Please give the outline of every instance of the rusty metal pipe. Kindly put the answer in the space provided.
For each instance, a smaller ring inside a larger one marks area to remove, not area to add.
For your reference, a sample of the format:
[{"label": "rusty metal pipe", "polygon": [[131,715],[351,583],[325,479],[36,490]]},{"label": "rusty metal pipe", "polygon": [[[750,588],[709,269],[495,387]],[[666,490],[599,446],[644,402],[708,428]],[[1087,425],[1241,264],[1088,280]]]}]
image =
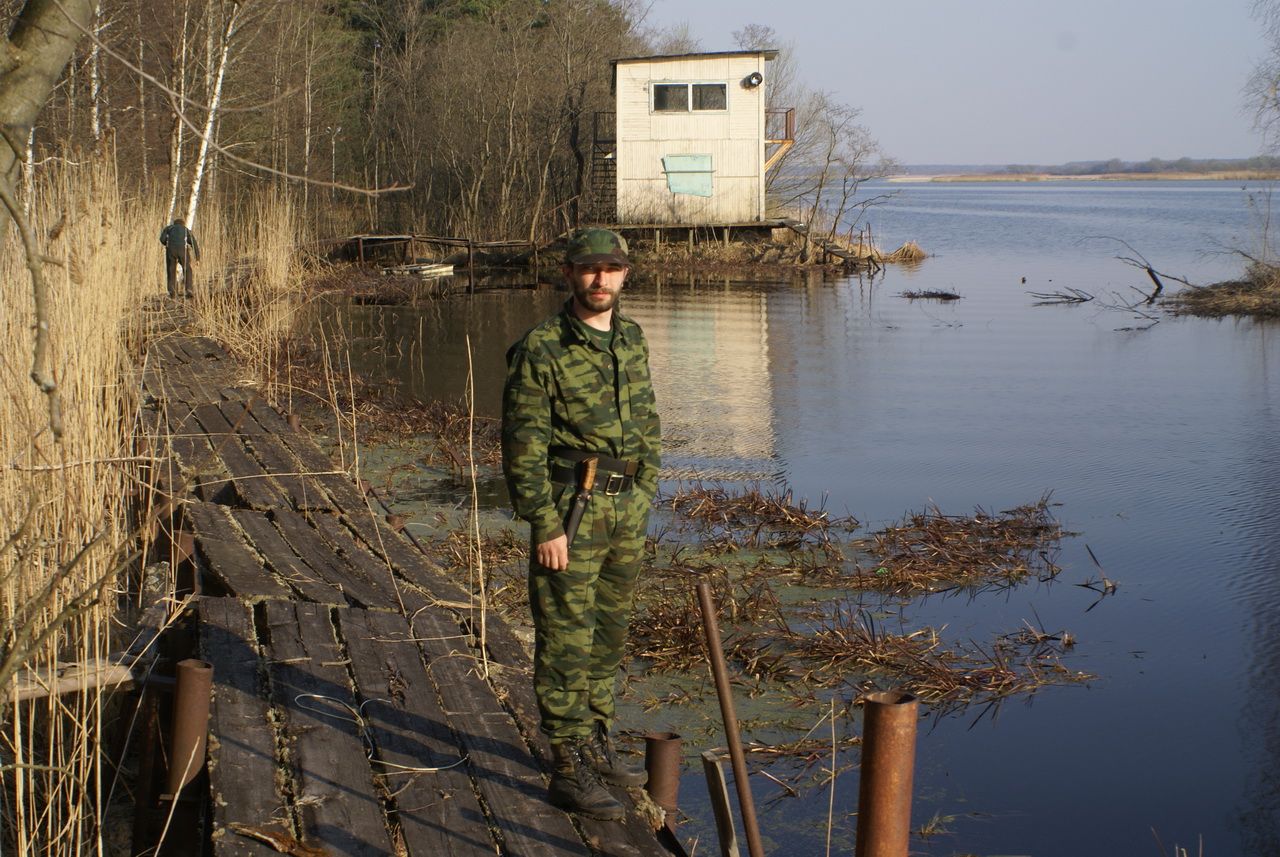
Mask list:
[{"label": "rusty metal pipe", "polygon": [[908,852],[918,700],[910,693],[894,690],[867,694],[864,698],[864,724],[855,857],[907,857]]},{"label": "rusty metal pipe", "polygon": [[179,661],[176,667],[176,682],[174,695],[167,789],[167,795],[176,799],[180,792],[204,767],[212,684],[212,666],[207,662],[195,659]]},{"label": "rusty metal pipe", "polygon": [[645,788],[655,803],[664,809],[666,827],[673,830],[678,804],[677,800],[682,756],[682,744],[680,736],[671,732],[645,734],[645,766],[648,777]]},{"label": "rusty metal pipe", "polygon": [[740,806],[740,812],[747,839],[749,857],[765,857],[759,833],[744,753],[741,744],[727,668],[724,657],[716,613],[709,585],[705,582],[695,585],[703,619],[708,651],[715,680]]}]

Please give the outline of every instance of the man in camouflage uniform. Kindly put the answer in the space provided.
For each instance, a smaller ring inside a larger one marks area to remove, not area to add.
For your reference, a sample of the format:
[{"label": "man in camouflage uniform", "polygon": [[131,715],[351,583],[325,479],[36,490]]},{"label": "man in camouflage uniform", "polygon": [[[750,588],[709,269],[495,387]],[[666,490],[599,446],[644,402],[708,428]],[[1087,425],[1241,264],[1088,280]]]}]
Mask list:
[{"label": "man in camouflage uniform", "polygon": [[[614,309],[630,267],[625,240],[608,229],[586,229],[571,237],[562,271],[572,293],[561,312],[532,329],[509,349],[502,426],[504,471],[516,514],[531,524],[530,598],[535,630],[534,682],[542,723],[553,750],[554,769],[549,794],[552,804],[604,820],[623,817],[623,807],[600,783],[639,786],[646,775],[617,757],[609,736],[614,714],[614,690],[633,602],[634,587],[643,553],[649,508],[657,487],[660,454],[659,421],[649,375],[647,344],[640,327]],[[593,494],[572,544],[563,529],[585,459],[598,461]]]},{"label": "man in camouflage uniform", "polygon": [[192,253],[197,261],[200,254],[198,245],[193,232],[187,228],[183,219],[177,217],[173,223],[163,228],[159,237],[160,243],[166,247],[166,272],[168,293],[170,297],[178,297],[176,285],[176,269],[179,263],[182,267],[186,298],[193,297],[193,276],[191,266]]}]

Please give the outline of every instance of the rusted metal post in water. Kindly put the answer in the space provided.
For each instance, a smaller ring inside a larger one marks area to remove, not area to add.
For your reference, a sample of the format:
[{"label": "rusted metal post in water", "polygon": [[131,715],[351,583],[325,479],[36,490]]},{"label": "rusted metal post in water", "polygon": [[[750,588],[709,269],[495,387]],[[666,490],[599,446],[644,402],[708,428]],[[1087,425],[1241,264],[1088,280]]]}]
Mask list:
[{"label": "rusted metal post in water", "polygon": [[681,761],[682,744],[680,736],[671,732],[645,734],[646,755],[645,765],[648,776],[645,788],[655,803],[662,807],[666,814],[665,820],[667,828],[674,830],[674,821],[678,806],[678,795]]},{"label": "rusted metal post in water", "polygon": [[764,857],[747,770],[744,753],[741,744],[727,668],[724,657],[716,612],[709,585],[705,582],[695,585],[703,619],[708,652],[717,689],[740,807],[740,812],[747,839],[749,857]]},{"label": "rusted metal post in water", "polygon": [[193,779],[203,767],[208,729],[213,667],[205,661],[188,659],[178,662],[173,706],[173,721],[167,784],[167,794],[176,800],[183,787]]},{"label": "rusted metal post in water", "polygon": [[907,857],[908,851],[918,701],[912,694],[897,690],[866,694],[864,698],[864,723],[856,841],[856,857]]}]

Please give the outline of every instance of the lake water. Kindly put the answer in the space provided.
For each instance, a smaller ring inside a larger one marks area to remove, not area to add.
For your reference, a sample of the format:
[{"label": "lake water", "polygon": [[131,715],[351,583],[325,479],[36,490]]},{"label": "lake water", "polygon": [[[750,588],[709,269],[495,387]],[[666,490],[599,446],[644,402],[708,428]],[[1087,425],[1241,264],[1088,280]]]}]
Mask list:
[{"label": "lake water", "polygon": [[[1213,857],[1280,854],[1280,540],[1275,517],[1280,509],[1280,327],[1247,321],[1138,316],[1119,307],[1151,289],[1146,274],[1114,258],[1141,252],[1159,271],[1203,283],[1238,276],[1243,264],[1233,250],[1257,251],[1265,192],[1230,182],[1106,183],[1067,182],[1036,184],[902,184],[892,200],[869,214],[877,242],[889,249],[910,238],[932,255],[916,268],[893,267],[876,279],[807,277],[781,282],[652,280],[631,285],[624,306],[647,330],[666,437],[666,476],[785,481],[802,497],[875,526],[934,504],[945,513],[1006,509],[1051,492],[1060,521],[1079,536],[1064,541],[1059,582],[968,598],[931,599],[903,611],[907,626],[945,626],[947,639],[981,641],[1028,621],[1078,638],[1066,665],[1098,675],[1088,686],[1052,687],[975,722],[976,711],[921,722],[913,824],[948,815],[947,834],[913,842],[913,853],[936,855],[1159,855],[1177,844]],[[545,290],[480,294],[411,308],[352,307],[340,316],[361,370],[396,379],[417,396],[457,398],[462,392],[470,334],[480,409],[496,414],[505,347],[524,330],[559,305],[562,293]],[[761,827],[788,830],[771,854],[823,854],[828,802],[824,794],[767,804]],[[682,784],[682,808],[709,824],[700,772]],[[1028,293],[1071,289],[1098,296],[1076,306],[1037,306]],[[1098,594],[1075,585],[1099,577],[1086,544],[1120,588],[1090,611]],[[844,826],[856,800],[856,771],[837,781],[837,815]],[[909,301],[903,290],[956,291],[958,302]]]}]

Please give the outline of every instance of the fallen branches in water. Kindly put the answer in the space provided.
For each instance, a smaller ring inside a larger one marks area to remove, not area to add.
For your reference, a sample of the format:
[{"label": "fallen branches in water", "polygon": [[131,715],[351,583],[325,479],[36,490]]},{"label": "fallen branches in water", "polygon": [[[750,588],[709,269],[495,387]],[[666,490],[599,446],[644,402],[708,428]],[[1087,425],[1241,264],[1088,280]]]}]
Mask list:
[{"label": "fallen branches in water", "polygon": [[879,563],[869,569],[860,568],[848,583],[859,588],[933,591],[944,585],[972,586],[1015,583],[1034,573],[1042,579],[1053,578],[1060,570],[1049,554],[1065,533],[1050,512],[1048,494],[1041,500],[993,515],[978,508],[972,516],[948,516],[935,509],[913,515],[874,534],[870,551]]},{"label": "fallen branches in water", "polygon": [[696,483],[679,487],[670,494],[661,495],[655,502],[659,508],[669,508],[682,519],[709,535],[711,541],[726,544],[731,548],[795,548],[815,542],[827,542],[833,530],[853,530],[859,523],[851,517],[830,518],[824,509],[810,510],[805,500],[795,501],[789,488],[772,493],[755,484],[736,491],[717,485],[709,487]]},{"label": "fallen branches in water", "polygon": [[809,687],[833,687],[867,676],[907,690],[929,702],[951,705],[993,701],[1017,693],[1030,692],[1049,684],[1089,680],[1093,676],[1067,671],[1059,659],[1073,641],[1068,633],[1049,634],[1028,628],[999,636],[989,645],[945,646],[937,629],[923,628],[904,634],[885,633],[865,611],[840,608],[811,634],[793,641],[796,661],[807,668],[799,680]]},{"label": "fallen branches in water", "polygon": [[1095,296],[1085,291],[1075,288],[1068,288],[1064,291],[1044,293],[1028,292],[1030,296],[1036,299],[1036,306],[1058,305],[1084,303],[1094,300]]}]

